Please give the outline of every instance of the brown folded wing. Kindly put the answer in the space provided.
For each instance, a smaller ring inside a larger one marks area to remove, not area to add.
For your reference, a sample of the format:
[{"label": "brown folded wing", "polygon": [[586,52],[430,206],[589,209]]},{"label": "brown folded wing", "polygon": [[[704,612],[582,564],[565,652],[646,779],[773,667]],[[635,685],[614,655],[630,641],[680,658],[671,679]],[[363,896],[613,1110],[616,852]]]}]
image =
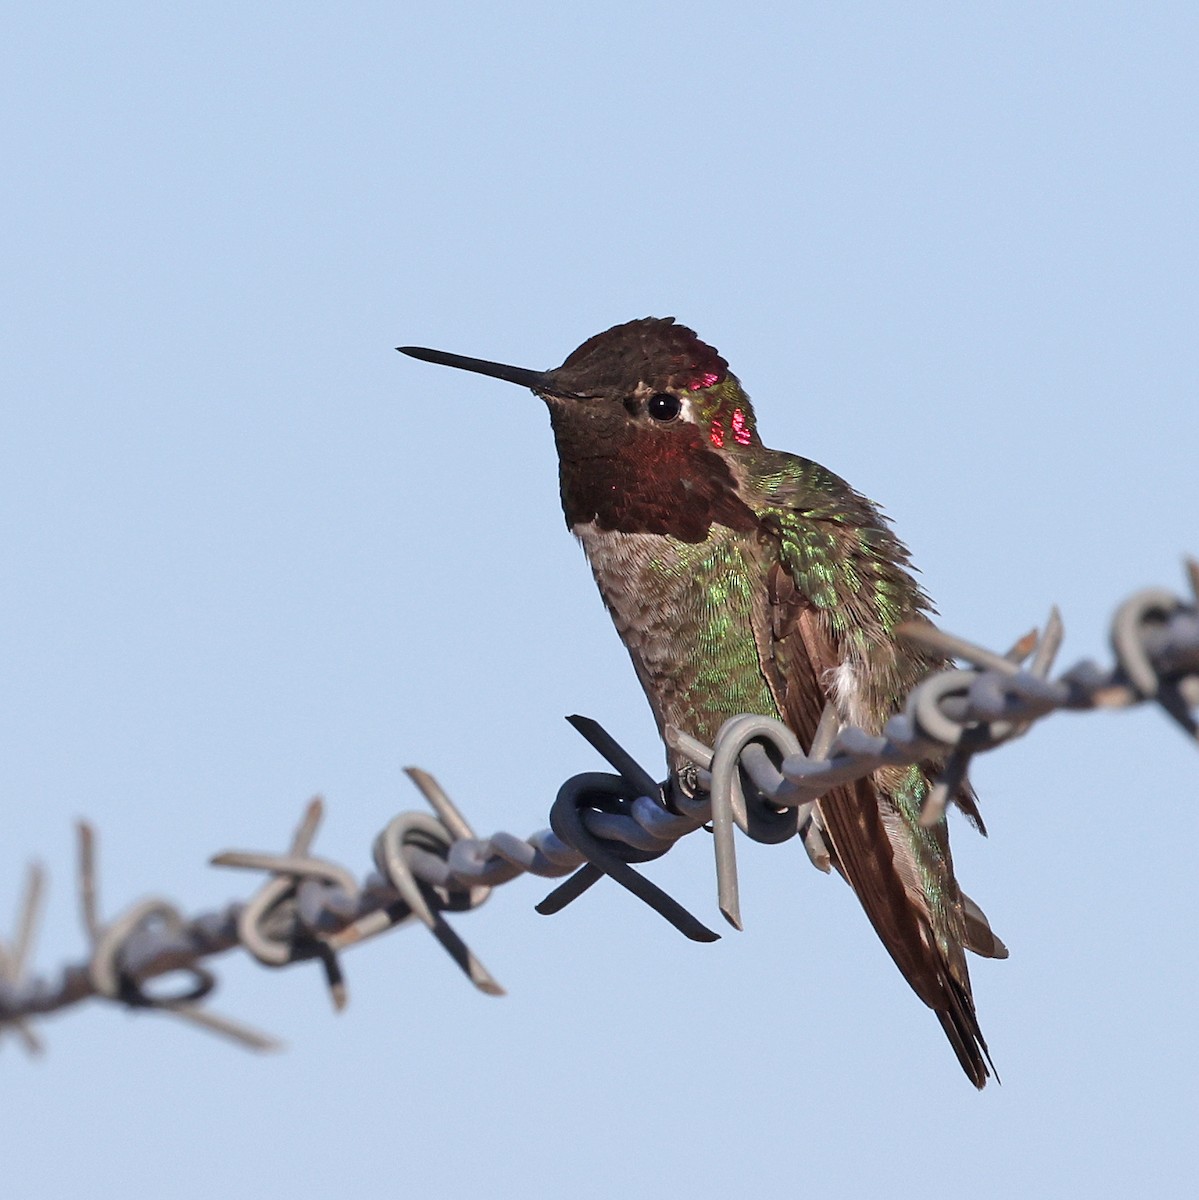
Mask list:
[{"label": "brown folded wing", "polygon": [[[888,795],[880,790],[877,775],[834,789],[817,804],[836,866],[853,889],[882,942],[917,995],[936,1012],[966,1074],[981,1088],[989,1075],[986,1047],[975,1015],[962,945],[966,938],[961,901],[946,857],[931,867],[942,872],[946,903],[938,917],[919,881],[929,864],[914,864],[912,844],[904,844],[901,813]],[[781,713],[806,748],[810,745],[830,690],[827,682],[842,660],[819,612],[806,601],[783,566],[776,564],[771,570],[768,611],[756,632],[763,672]]]}]

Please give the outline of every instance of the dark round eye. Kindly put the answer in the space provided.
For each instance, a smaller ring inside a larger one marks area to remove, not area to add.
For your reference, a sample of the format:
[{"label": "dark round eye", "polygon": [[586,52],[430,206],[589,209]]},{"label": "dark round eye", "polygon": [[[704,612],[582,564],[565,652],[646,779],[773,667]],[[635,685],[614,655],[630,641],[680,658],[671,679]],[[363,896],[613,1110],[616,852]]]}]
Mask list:
[{"label": "dark round eye", "polygon": [[654,420],[662,422],[669,422],[676,418],[681,410],[681,403],[679,399],[672,395],[665,393],[657,393],[649,398],[647,402],[647,411]]}]

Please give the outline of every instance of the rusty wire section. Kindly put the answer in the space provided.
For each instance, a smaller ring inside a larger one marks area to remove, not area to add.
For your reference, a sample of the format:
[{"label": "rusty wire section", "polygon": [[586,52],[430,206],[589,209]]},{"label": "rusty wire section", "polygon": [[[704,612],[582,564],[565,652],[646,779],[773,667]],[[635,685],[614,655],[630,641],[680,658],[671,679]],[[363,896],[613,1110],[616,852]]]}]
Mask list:
[{"label": "rusty wire section", "polygon": [[[415,918],[429,930],[478,989],[493,996],[504,991],[442,915],[482,905],[492,888],[525,873],[568,878],[536,908],[545,915],[559,911],[605,875],[632,892],[694,941],[712,941],[719,937],[632,866],[664,855],[679,838],[710,823],[715,850],[719,908],[731,925],[741,928],[733,827],[764,843],[799,837],[814,866],[828,871],[829,858],[815,801],[829,789],[883,767],[938,759],[945,765],[925,805],[924,820],[936,821],[964,778],[972,755],[1010,742],[1050,713],[1155,704],[1195,742],[1199,734],[1199,562],[1187,562],[1191,596],[1186,600],[1159,588],[1136,593],[1119,607],[1111,623],[1112,667],[1082,662],[1051,679],[1064,628],[1055,609],[1042,631],[1027,635],[1001,655],[924,624],[905,627],[902,635],[969,665],[937,672],[916,686],[879,736],[841,724],[829,706],[807,754],[787,727],[767,717],[744,715],[726,722],[711,748],[674,729],[667,739],[696,766],[692,780],[658,783],[594,721],[578,716],[568,719],[617,772],[578,774],[564,783],[550,811],[551,827],[524,839],[502,832],[480,839],[432,776],[414,767],[406,771],[433,811],[398,814],[374,840],[374,868],[361,883],[351,871],[311,851],[324,809],[319,799],[310,802],[284,853],[226,851],[211,858],[214,865],[265,873],[267,880],[250,900],[188,918],[162,898],[143,900],[107,922],[100,917],[95,831],[80,823],[78,890],[90,951],[85,961],[64,968],[56,980],[30,974],[29,965],[44,886],[41,868],[30,868],[12,943],[0,942],[0,1033],[11,1032],[32,1054],[43,1048],[30,1020],[96,996],[130,1008],[167,1012],[258,1051],[278,1048],[274,1039],[211,1011],[204,1003],[217,981],[201,960],[239,946],[266,966],[280,967],[311,959],[320,963],[335,1009],[345,1007],[346,990],[338,954],[349,947]],[[170,990],[148,986],[165,974],[184,978]]]}]

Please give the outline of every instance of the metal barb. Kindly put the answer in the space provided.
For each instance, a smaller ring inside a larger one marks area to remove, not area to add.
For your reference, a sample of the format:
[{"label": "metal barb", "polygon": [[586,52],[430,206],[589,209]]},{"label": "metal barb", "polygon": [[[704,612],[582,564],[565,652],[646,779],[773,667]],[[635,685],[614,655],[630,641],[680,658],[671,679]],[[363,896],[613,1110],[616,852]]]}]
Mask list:
[{"label": "metal barb", "polygon": [[1184,566],[1191,592],[1193,607],[1199,610],[1199,559],[1188,556],[1184,560]]},{"label": "metal barb", "polygon": [[137,938],[156,943],[160,954],[164,945],[178,942],[184,922],[177,909],[165,900],[149,899],[138,902],[106,925],[100,920],[98,904],[98,871],[95,830],[88,822],[78,822],[81,903],[85,929],[93,950],[86,969],[92,993],[132,1008],[162,1011],[227,1037],[246,1048],[261,1051],[279,1048],[275,1039],[232,1020],[199,1008],[197,1003],[215,989],[215,976],[185,952],[175,955],[164,970],[182,970],[192,976],[193,984],[176,994],[156,995],[146,990],[144,978],[129,964],[130,948]]},{"label": "metal barb", "polygon": [[[446,892],[440,897],[431,885],[416,878],[411,863],[412,857],[422,851],[446,858],[455,838],[439,820],[422,813],[405,813],[394,818],[376,840],[374,854],[377,869],[396,890],[411,912],[417,916],[478,989],[488,995],[501,996],[505,991],[441,915],[441,909],[453,904]],[[466,889],[466,908],[478,907],[489,896],[490,888]],[[467,836],[472,836],[467,825]]]},{"label": "metal barb", "polygon": [[[25,977],[40,915],[45,883],[45,874],[40,864],[33,863],[27,868],[25,894],[19,907],[16,932],[10,948],[0,941],[0,984],[14,990],[20,987]],[[29,1055],[36,1056],[44,1052],[44,1045],[27,1020],[17,1017],[7,1018],[0,1015],[0,1034],[8,1029],[16,1035]]]},{"label": "metal barb", "polygon": [[[966,785],[970,762],[975,753],[1022,735],[1031,726],[1033,717],[1020,721],[997,720],[988,712],[989,719],[976,723],[958,722],[946,712],[944,701],[954,695],[961,697],[962,691],[952,687],[938,694],[932,687],[917,686],[925,702],[916,704],[925,729],[953,747],[922,804],[919,823],[926,829],[943,821],[948,804]],[[1058,609],[1054,605],[1040,635],[1035,629],[1019,638],[1001,659],[960,639],[948,638],[946,644],[954,644],[959,655],[981,667],[981,671],[967,672],[948,671],[941,675],[947,681],[971,681],[965,691],[966,703],[980,707],[984,696],[992,693],[1000,702],[992,708],[1007,708],[1011,693],[1007,685],[1019,678],[1019,666],[1032,654],[1028,675],[1041,681],[1047,677],[1064,636],[1064,626]],[[956,733],[949,732],[956,725]]]},{"label": "metal barb", "polygon": [[[725,722],[719,731],[711,760],[711,813],[720,911],[734,928],[742,930],[735,849],[734,824],[755,840],[771,843],[787,840],[798,832],[798,815],[795,808],[778,808],[785,802],[787,783],[769,757],[771,749],[779,761],[803,754],[795,734],[779,720],[760,716],[742,715]],[[756,785],[752,804],[746,798],[745,783]],[[766,804],[764,794],[776,803]]]},{"label": "metal barb", "polygon": [[296,961],[315,959],[322,964],[324,979],[335,1011],[343,1011],[349,999],[344,976],[328,938],[302,920],[304,888],[322,884],[352,903],[358,898],[359,887],[353,874],[339,865],[311,856],[310,850],[323,818],[323,800],[320,796],[310,799],[292,836],[288,853],[280,855],[265,852],[225,851],[210,858],[211,865],[268,872],[272,876],[241,910],[238,919],[238,932],[241,943],[263,966],[280,967]]},{"label": "metal barb", "polygon": [[714,941],[719,937],[661,889],[633,869],[630,862],[647,861],[666,853],[667,846],[657,850],[641,850],[631,845],[618,846],[610,840],[597,837],[587,826],[584,814],[592,810],[620,812],[637,798],[623,777],[596,773],[573,776],[563,784],[551,809],[551,827],[558,837],[585,857],[592,870],[557,889],[537,909],[543,913],[556,913],[595,882],[595,871],[602,872],[650,906],[692,941]]},{"label": "metal barb", "polygon": [[[1156,701],[1163,712],[1193,740],[1199,740],[1199,723],[1192,714],[1183,687],[1184,679],[1165,672],[1158,665],[1162,656],[1161,633],[1169,627],[1175,617],[1193,614],[1196,610],[1165,589],[1152,588],[1136,593],[1120,606],[1113,621],[1111,640],[1113,650],[1125,677],[1140,697]],[[1194,589],[1196,575],[1193,560],[1186,560],[1188,580]]]},{"label": "metal barb", "polygon": [[617,772],[640,795],[660,799],[662,788],[642,766],[604,728],[600,723],[591,718],[575,714],[565,719]]},{"label": "metal barb", "polygon": [[1018,668],[1015,663],[1005,655],[997,654],[956,635],[951,634],[927,622],[909,621],[898,626],[894,632],[901,638],[910,641],[941,654],[947,658],[960,658],[981,669],[997,670],[1005,674],[1013,674]]},{"label": "metal barb", "polygon": [[693,941],[714,941],[719,937],[666,893],[634,870],[630,862],[651,860],[666,852],[677,838],[701,826],[703,820],[665,810],[666,786],[655,783],[647,771],[595,720],[575,714],[566,719],[620,774],[616,776],[594,773],[574,776],[563,785],[550,812],[552,830],[587,861],[584,866],[535,906],[540,915],[554,915],[565,908],[606,875],[637,896]]}]

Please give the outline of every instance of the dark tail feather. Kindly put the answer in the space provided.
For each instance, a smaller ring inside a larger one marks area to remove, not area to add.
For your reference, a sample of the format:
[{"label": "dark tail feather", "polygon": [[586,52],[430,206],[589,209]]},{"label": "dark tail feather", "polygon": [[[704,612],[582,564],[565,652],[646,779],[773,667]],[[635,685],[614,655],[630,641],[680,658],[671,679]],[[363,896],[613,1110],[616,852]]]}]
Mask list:
[{"label": "dark tail feather", "polygon": [[[883,825],[873,782],[861,780],[829,793],[819,801],[825,831],[831,841],[837,867],[851,885],[881,941],[914,991],[927,1006],[934,1010],[966,1075],[980,1090],[993,1070],[966,982],[960,982],[936,944],[925,913],[920,912],[907,893],[895,867],[894,852]],[[965,973],[964,955],[960,969]],[[995,948],[1002,953],[1001,942]]]},{"label": "dark tail feather", "polygon": [[972,1000],[962,987],[946,973],[944,980],[948,1007],[935,1009],[942,1027],[964,1071],[976,1087],[981,1090],[991,1075],[1000,1082],[976,1016]]}]

